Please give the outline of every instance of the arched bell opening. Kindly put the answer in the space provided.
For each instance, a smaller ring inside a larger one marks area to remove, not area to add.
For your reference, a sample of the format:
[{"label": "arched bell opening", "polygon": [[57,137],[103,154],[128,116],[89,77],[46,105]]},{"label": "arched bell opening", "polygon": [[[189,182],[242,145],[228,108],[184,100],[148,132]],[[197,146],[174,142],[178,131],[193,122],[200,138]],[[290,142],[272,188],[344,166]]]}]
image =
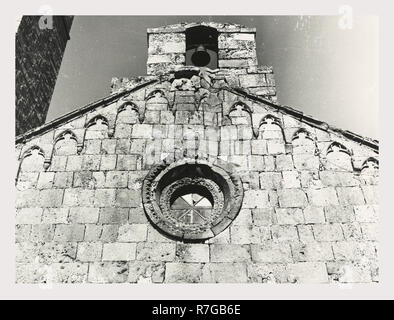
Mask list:
[{"label": "arched bell opening", "polygon": [[200,67],[207,67],[211,69],[216,69],[218,66],[218,31],[214,28],[209,27],[205,26],[195,26],[197,27],[192,27],[186,30],[186,65]]}]

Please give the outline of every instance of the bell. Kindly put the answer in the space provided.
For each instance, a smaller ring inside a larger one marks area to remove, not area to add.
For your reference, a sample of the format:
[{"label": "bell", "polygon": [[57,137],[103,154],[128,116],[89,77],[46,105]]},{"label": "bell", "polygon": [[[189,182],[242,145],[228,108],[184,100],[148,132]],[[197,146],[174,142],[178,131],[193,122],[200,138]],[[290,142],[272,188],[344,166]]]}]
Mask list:
[{"label": "bell", "polygon": [[192,62],[195,66],[202,67],[207,65],[210,61],[210,56],[206,49],[204,45],[200,44],[196,49],[191,58]]}]

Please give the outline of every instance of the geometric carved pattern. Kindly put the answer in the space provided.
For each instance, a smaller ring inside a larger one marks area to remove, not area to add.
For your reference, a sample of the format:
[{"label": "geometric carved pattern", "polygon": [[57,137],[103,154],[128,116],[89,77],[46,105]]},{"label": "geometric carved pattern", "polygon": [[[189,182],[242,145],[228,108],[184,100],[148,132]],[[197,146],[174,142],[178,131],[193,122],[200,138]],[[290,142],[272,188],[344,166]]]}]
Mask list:
[{"label": "geometric carved pattern", "polygon": [[243,190],[241,178],[232,172],[231,166],[224,162],[214,164],[204,160],[186,159],[173,162],[164,161],[150,170],[143,183],[143,205],[150,222],[159,230],[174,238],[185,240],[201,240],[213,237],[228,227],[237,215],[241,207],[243,198]]}]

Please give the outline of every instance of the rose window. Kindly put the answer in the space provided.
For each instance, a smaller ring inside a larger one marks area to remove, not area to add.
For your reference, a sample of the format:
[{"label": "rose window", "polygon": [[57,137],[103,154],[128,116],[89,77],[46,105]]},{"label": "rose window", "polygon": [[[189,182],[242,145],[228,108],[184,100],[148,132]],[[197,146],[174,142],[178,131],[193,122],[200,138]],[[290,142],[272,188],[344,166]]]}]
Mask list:
[{"label": "rose window", "polygon": [[151,170],[144,181],[143,190],[143,204],[149,219],[159,230],[170,236],[187,240],[207,239],[216,235],[226,228],[237,215],[241,206],[243,195],[242,184],[240,178],[218,166],[202,162],[197,164],[195,160],[183,161],[179,164],[175,163],[158,165]]}]

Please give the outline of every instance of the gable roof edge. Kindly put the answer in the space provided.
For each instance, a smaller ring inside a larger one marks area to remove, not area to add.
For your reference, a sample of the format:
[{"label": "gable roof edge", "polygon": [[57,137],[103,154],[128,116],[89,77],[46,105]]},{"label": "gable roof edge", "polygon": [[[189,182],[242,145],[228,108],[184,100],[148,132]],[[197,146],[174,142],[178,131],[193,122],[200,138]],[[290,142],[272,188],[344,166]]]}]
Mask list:
[{"label": "gable roof edge", "polygon": [[364,137],[348,130],[343,130],[330,125],[325,122],[316,119],[311,116],[304,114],[304,113],[289,106],[281,105],[275,103],[269,100],[256,95],[252,94],[246,92],[240,88],[227,88],[227,90],[235,94],[239,94],[245,97],[255,101],[262,102],[266,104],[294,117],[298,120],[321,130],[326,131],[330,130],[337,133],[341,134],[345,137],[354,141],[360,143],[369,147],[378,152],[379,150],[379,141],[366,137]]},{"label": "gable roof edge", "polygon": [[138,90],[144,87],[154,83],[158,81],[158,79],[153,79],[126,90],[109,95],[96,101],[90,103],[82,107],[72,111],[45,124],[36,128],[30,130],[20,135],[15,138],[15,144],[23,143],[27,140],[37,135],[48,132],[48,131],[57,126],[77,118],[77,117],[95,109],[100,106],[105,106],[117,100],[125,95]]}]

